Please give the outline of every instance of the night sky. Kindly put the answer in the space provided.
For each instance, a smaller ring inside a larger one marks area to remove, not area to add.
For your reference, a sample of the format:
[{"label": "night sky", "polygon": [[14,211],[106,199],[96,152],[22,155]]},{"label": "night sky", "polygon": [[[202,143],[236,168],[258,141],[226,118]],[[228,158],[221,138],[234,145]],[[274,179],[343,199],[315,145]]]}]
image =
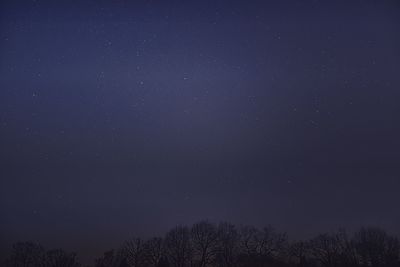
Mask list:
[{"label": "night sky", "polygon": [[0,235],[2,248],[16,241],[36,240],[48,247],[61,247],[78,252],[83,257],[92,257],[132,236],[150,236],[160,234],[177,224],[189,224],[203,219],[261,226],[270,224],[296,238],[344,227],[351,229],[364,225],[375,225],[400,234],[400,4],[393,1],[71,1],[9,1],[0,3]]}]

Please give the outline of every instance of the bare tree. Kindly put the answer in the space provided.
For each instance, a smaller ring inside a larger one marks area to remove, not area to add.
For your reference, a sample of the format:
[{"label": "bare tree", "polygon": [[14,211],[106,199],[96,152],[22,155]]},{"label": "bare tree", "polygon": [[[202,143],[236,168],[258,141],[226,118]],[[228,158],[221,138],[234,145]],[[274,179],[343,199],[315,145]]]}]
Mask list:
[{"label": "bare tree", "polygon": [[356,233],[354,237],[354,246],[359,256],[360,262],[362,266],[372,266],[377,267],[390,266],[394,266],[397,261],[398,264],[399,258],[400,247],[399,240],[395,237],[389,236],[386,232],[378,228],[374,228],[363,228]]},{"label": "bare tree", "polygon": [[311,240],[310,245],[310,250],[313,257],[317,260],[324,266],[330,267],[337,266],[357,266],[357,257],[351,241],[344,230],[340,230],[335,233],[326,234],[322,234]]},{"label": "bare tree", "polygon": [[102,257],[95,260],[95,267],[125,267],[129,265],[127,264],[126,259],[124,259],[120,251],[119,253],[113,250],[112,250],[105,252]]},{"label": "bare tree", "polygon": [[46,257],[44,248],[40,244],[31,242],[20,242],[13,245],[12,249],[12,253],[10,257],[6,262],[6,265],[12,267],[45,267],[45,257]]},{"label": "bare tree", "polygon": [[212,263],[215,259],[215,255],[217,251],[218,240],[218,236],[216,227],[212,224],[206,221],[202,221],[193,225],[191,231],[191,236],[193,244],[193,252],[196,259],[196,266],[204,267]]},{"label": "bare tree", "polygon": [[332,267],[337,265],[337,256],[339,252],[338,249],[339,251],[335,237],[329,234],[321,234],[316,237],[317,238],[312,239],[310,243],[311,245],[311,252],[314,257],[324,266],[328,267]]},{"label": "bare tree", "polygon": [[242,226],[240,229],[240,246],[241,252],[248,256],[252,256],[258,254],[259,250],[260,238],[261,234],[259,230],[256,228],[252,226]]},{"label": "bare tree", "polygon": [[239,245],[239,235],[234,225],[225,222],[218,225],[218,249],[216,257],[217,262],[217,266],[222,267],[232,267],[236,265],[238,253]]},{"label": "bare tree", "polygon": [[46,266],[51,267],[76,267],[80,266],[80,265],[77,260],[76,255],[75,253],[66,253],[64,250],[60,249],[54,249],[56,250],[51,250],[46,253]]},{"label": "bare tree", "polygon": [[240,235],[241,233],[241,247],[244,253],[249,256],[253,256],[278,257],[282,252],[283,254],[287,241],[286,234],[277,233],[271,226],[265,227],[261,231],[254,227],[246,226],[241,228]]},{"label": "bare tree", "polygon": [[184,267],[192,264],[192,248],[190,240],[190,234],[188,228],[184,226],[178,226],[168,232],[165,238],[165,242],[166,252],[169,260],[173,267]]},{"label": "bare tree", "polygon": [[339,248],[340,248],[339,253],[339,264],[344,267],[351,267],[358,266],[358,259],[354,245],[354,243],[349,237],[345,229],[339,229],[339,230],[336,234],[336,238]]},{"label": "bare tree", "polygon": [[276,259],[285,256],[287,245],[287,237],[286,233],[278,233],[273,227],[269,226],[265,227],[264,227],[262,232],[261,233],[261,237],[259,241],[259,253],[264,256]]},{"label": "bare tree", "polygon": [[125,242],[122,246],[121,250],[121,254],[122,256],[128,264],[129,266],[134,267],[141,267],[145,265],[146,260],[146,256],[144,242],[139,238],[133,238],[133,239],[126,241]]},{"label": "bare tree", "polygon": [[165,255],[163,240],[162,238],[153,238],[145,242],[144,246],[146,257],[146,261],[149,266],[151,266],[155,267],[159,265]]},{"label": "bare tree", "polygon": [[290,244],[289,248],[289,252],[288,254],[292,262],[293,260],[295,264],[300,267],[306,266],[307,262],[307,258],[309,253],[309,244],[306,242],[302,241],[298,241]]},{"label": "bare tree", "polygon": [[[398,238],[390,235],[378,228],[362,228],[350,237],[343,228],[336,232],[321,234],[308,241],[299,241],[288,244],[286,233],[280,233],[270,226],[260,229],[250,226],[243,226],[238,229],[232,224],[224,222],[217,226],[206,221],[200,221],[189,228],[185,226],[178,226],[169,231],[164,238],[154,238],[144,241],[138,237],[124,242],[120,249],[116,251],[112,250],[105,252],[103,256],[95,260],[95,267],[291,267],[295,266],[302,267],[400,267],[400,242]],[[21,242],[13,245],[11,255],[2,266],[11,267],[81,267],[75,253],[67,253],[60,249],[46,251],[41,245],[31,242]]]},{"label": "bare tree", "polygon": [[270,226],[263,228],[260,232],[260,230],[254,227],[249,226],[245,226],[240,228],[240,248],[241,252],[239,255],[239,260],[243,266],[261,266],[270,265],[274,264],[285,256],[286,251],[287,239],[286,234],[282,234],[277,232]]}]

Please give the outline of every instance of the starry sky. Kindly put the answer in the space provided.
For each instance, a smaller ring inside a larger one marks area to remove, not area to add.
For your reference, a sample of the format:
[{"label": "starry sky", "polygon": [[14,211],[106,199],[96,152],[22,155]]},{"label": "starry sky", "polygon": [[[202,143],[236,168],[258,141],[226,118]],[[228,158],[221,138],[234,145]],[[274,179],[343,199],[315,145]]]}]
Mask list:
[{"label": "starry sky", "polygon": [[88,257],[115,246],[128,237],[136,235],[149,236],[163,233],[177,223],[189,224],[202,219],[260,226],[270,224],[294,237],[304,237],[343,226],[350,229],[364,225],[376,225],[400,234],[399,192],[400,186],[400,15],[400,4],[395,1],[63,1],[9,1],[0,3],[0,232],[2,248],[18,240],[37,240],[49,247],[61,246]]}]

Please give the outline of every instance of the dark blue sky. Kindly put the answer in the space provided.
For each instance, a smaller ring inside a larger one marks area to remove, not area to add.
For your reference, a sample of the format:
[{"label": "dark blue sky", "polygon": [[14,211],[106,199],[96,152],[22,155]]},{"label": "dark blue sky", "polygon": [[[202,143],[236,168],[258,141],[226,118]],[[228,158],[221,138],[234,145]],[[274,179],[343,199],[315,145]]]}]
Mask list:
[{"label": "dark blue sky", "polygon": [[378,225],[399,234],[400,216],[398,211],[400,180],[400,90],[400,65],[399,4],[394,1],[240,1],[70,1],[32,1],[2,1],[0,8],[0,233],[3,247],[17,240],[37,240],[50,247],[59,246],[76,250],[85,257],[115,246],[128,236],[158,234],[179,223],[190,223],[202,219],[259,225],[271,224],[295,237],[303,237],[342,226],[352,229],[361,225]]}]

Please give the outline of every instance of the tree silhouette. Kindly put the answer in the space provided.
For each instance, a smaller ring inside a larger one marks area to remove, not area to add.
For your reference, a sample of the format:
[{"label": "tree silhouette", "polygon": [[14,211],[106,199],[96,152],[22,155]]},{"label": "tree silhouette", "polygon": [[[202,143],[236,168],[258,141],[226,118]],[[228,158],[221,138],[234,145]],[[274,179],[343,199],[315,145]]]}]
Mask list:
[{"label": "tree silhouette", "polygon": [[170,263],[175,267],[184,267],[192,264],[192,257],[193,253],[189,230],[186,226],[178,226],[168,232],[165,238],[166,254],[168,258]]},{"label": "tree silhouette", "polygon": [[152,238],[147,241],[144,245],[147,262],[148,266],[152,267],[156,267],[164,264],[165,265],[166,263],[162,261],[166,261],[164,255],[165,257],[165,250],[163,240],[162,238]]},{"label": "tree silhouette", "polygon": [[239,235],[234,225],[226,222],[218,224],[218,245],[216,257],[216,265],[219,267],[233,267],[237,265],[237,257],[239,250],[239,245],[238,247],[239,239]]},{"label": "tree silhouette", "polygon": [[95,267],[120,267],[129,266],[125,258],[122,257],[121,251],[117,252],[114,250],[109,250],[111,251],[104,252],[103,256],[95,260]]},{"label": "tree silhouette", "polygon": [[204,267],[210,264],[215,261],[215,256],[217,252],[218,244],[218,235],[216,227],[212,224],[206,221],[202,221],[193,225],[191,231],[191,235],[193,246],[193,250],[194,256],[196,260],[196,266]]},{"label": "tree silhouette", "polygon": [[321,234],[311,240],[310,246],[312,255],[319,261],[321,265],[327,267],[331,267],[338,266],[339,262],[338,263],[339,247],[337,241],[336,236],[331,234]]},{"label": "tree silhouette", "polygon": [[290,244],[288,252],[289,260],[291,262],[300,267],[304,267],[307,266],[307,259],[309,256],[309,247],[310,249],[309,243],[302,241],[298,241]]},{"label": "tree silhouette", "polygon": [[76,258],[76,254],[74,253],[67,253],[61,249],[54,249],[56,250],[51,250],[46,253],[46,266],[51,267],[76,267],[80,266],[80,265]]},{"label": "tree silhouette", "polygon": [[398,264],[400,247],[399,240],[395,237],[391,237],[384,231],[380,229],[376,228],[363,228],[355,234],[354,241],[354,246],[359,256],[361,266],[374,266],[378,267],[387,266],[394,266]]},{"label": "tree silhouette", "polygon": [[131,267],[137,267],[144,266],[146,262],[146,253],[144,243],[142,239],[138,238],[134,238],[125,242],[122,247],[121,252],[122,256]]},{"label": "tree silhouette", "polygon": [[12,248],[12,252],[10,258],[6,261],[7,266],[20,267],[45,267],[45,259],[46,257],[44,248],[40,244],[32,242],[19,242],[14,244]]},{"label": "tree silhouette", "polygon": [[[201,221],[189,227],[185,226],[177,226],[168,232],[164,238],[159,237],[146,240],[135,238],[125,241],[118,250],[109,250],[95,260],[94,267],[296,267],[400,267],[400,243],[397,237],[390,235],[383,230],[375,227],[363,228],[350,235],[343,229],[333,232],[320,234],[309,240],[289,242],[286,234],[278,232],[270,226],[261,229],[251,226],[242,226],[238,228],[232,224],[224,222],[217,225],[206,221]],[[2,266],[11,267],[76,267],[80,266],[75,253],[68,253],[61,249],[45,250],[40,244],[32,242],[20,242],[13,245],[10,255]]]}]

